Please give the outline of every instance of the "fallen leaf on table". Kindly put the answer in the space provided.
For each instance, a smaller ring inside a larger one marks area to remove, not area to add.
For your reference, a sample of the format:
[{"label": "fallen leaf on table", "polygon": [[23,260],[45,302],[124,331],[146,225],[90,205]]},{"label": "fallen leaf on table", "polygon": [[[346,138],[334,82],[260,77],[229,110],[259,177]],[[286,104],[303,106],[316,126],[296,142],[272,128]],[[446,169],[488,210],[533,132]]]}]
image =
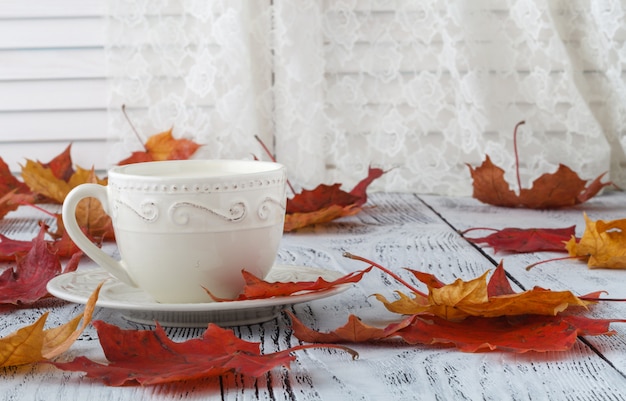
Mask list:
[{"label": "fallen leaf on table", "polygon": [[342,217],[352,216],[357,214],[361,211],[361,207],[354,205],[343,206],[337,205],[332,205],[316,211],[303,213],[293,213],[285,215],[284,232],[290,232],[303,227],[319,224],[326,223]]},{"label": "fallen leaf on table", "polygon": [[376,179],[385,174],[382,169],[369,167],[368,176],[362,180],[349,192],[341,191],[341,184],[335,184],[331,185],[321,184],[312,190],[304,190],[287,200],[284,230],[288,232],[310,225],[328,222],[338,218],[357,214],[367,201],[367,187]]},{"label": "fallen leaf on table", "polygon": [[[357,214],[361,211],[361,207],[367,202],[367,189],[371,183],[386,173],[382,169],[369,167],[367,176],[358,183],[350,192],[346,192],[341,189],[341,184],[337,183],[331,185],[321,184],[312,190],[303,190],[298,194],[287,180],[287,184],[294,194],[292,198],[287,198],[284,232],[290,232],[307,226],[329,222],[339,218]],[[277,162],[269,149],[259,137],[255,137],[271,160]]]},{"label": "fallen leaf on table", "polygon": [[0,304],[16,304],[21,303],[30,304],[48,295],[46,287],[49,280],[60,274],[76,270],[81,254],[77,254],[69,260],[63,269],[59,256],[50,250],[50,245],[44,238],[46,229],[42,226],[39,233],[32,243],[30,250],[25,254],[16,256],[17,267],[6,269],[0,276]]},{"label": "fallen leaf on table", "polygon": [[329,282],[320,277],[315,281],[289,282],[268,282],[259,278],[244,270],[242,272],[245,284],[241,294],[236,299],[224,299],[218,298],[210,294],[214,301],[236,301],[256,299],[265,299],[275,297],[282,297],[292,295],[296,293],[314,293],[327,291],[338,286],[350,283],[355,283],[361,280],[364,274],[369,272],[372,268],[349,273],[335,280]]},{"label": "fallen leaf on table", "polygon": [[626,321],[622,319],[596,319],[572,316],[544,316],[530,315],[518,316],[513,318],[506,316],[494,318],[471,317],[461,322],[456,322],[433,316],[416,315],[409,326],[393,334],[400,337],[409,344],[449,344],[464,352],[473,352],[497,350],[520,353],[531,351],[539,352],[558,351],[565,351],[571,348],[576,341],[578,336],[585,336],[610,335],[615,333],[609,327],[610,323]]},{"label": "fallen leaf on table", "polygon": [[586,224],[585,230],[582,236],[578,241],[574,236],[567,242],[566,247],[570,255],[574,257],[583,257],[587,258],[588,267],[593,268],[601,268],[626,269],[626,219],[621,219],[609,221],[593,221],[585,213],[584,217]]},{"label": "fallen leaf on table", "polygon": [[154,135],[148,138],[144,145],[144,151],[133,152],[131,156],[119,162],[118,165],[123,165],[141,162],[172,160],[181,160],[190,158],[196,152],[200,145],[191,140],[182,138],[178,139],[174,138],[172,134],[172,129]]},{"label": "fallen leaf on table", "polygon": [[320,332],[309,328],[305,325],[291,312],[287,311],[287,313],[291,318],[294,335],[301,341],[313,343],[341,343],[350,342],[354,343],[365,342],[373,342],[390,338],[400,330],[410,325],[414,318],[411,316],[404,319],[397,323],[393,323],[384,328],[374,327],[362,322],[360,318],[352,314],[349,316],[346,324],[330,332]]},{"label": "fallen leaf on table", "polygon": [[0,339],[0,367],[15,366],[38,362],[56,357],[69,349],[74,342],[82,333],[91,320],[101,285],[92,293],[85,307],[84,312],[63,325],[54,328],[44,329],[48,313],[43,314],[35,323],[21,328],[9,335]]},{"label": "fallen leaf on table", "polygon": [[291,354],[295,351],[308,348],[334,348],[349,352],[354,358],[357,354],[348,348],[333,344],[303,345],[268,354],[261,354],[260,344],[246,341],[235,336],[232,330],[224,329],[214,324],[209,324],[202,337],[178,343],[169,339],[158,323],[155,330],[124,330],[101,321],[94,321],[99,339],[108,363],[104,364],[93,361],[85,357],[79,357],[69,362],[53,362],[55,366],[63,370],[86,372],[87,377],[99,379],[108,385],[119,386],[135,382],[143,385],[164,383],[218,376],[233,373],[254,377],[258,377],[279,366],[288,366],[296,358]]},{"label": "fallen leaf on table", "polygon": [[[511,207],[524,207],[534,209],[545,209],[571,206],[585,202],[594,196],[605,186],[615,185],[611,182],[602,183],[601,180],[604,174],[599,176],[589,184],[586,180],[582,180],[575,172],[561,163],[556,172],[543,174],[532,183],[531,188],[521,188],[519,172],[519,163],[517,155],[517,150],[515,146],[517,186],[520,194],[510,189],[510,185],[504,180],[504,170],[493,164],[488,155],[480,167],[475,168],[468,164],[473,181],[473,197],[485,203],[498,206]],[[516,144],[517,128],[525,122],[521,122],[516,125],[514,132],[514,143]]]},{"label": "fallen leaf on table", "polygon": [[578,316],[545,316],[527,315],[512,317],[505,316],[494,318],[470,317],[461,321],[453,321],[427,314],[410,315],[399,322],[381,328],[368,325],[352,314],[345,325],[329,332],[320,332],[310,329],[296,318],[291,312],[290,314],[295,337],[302,341],[313,343],[320,342],[348,343],[371,342],[378,342],[400,337],[407,344],[440,345],[452,345],[464,352],[475,352],[496,350],[520,353],[531,351],[540,352],[569,350],[580,335],[596,336],[615,334],[608,326],[616,322],[626,322],[622,319],[594,319]]},{"label": "fallen leaf on table", "polygon": [[483,237],[476,237],[472,238],[465,235],[469,232],[475,230],[480,230],[483,228],[473,228],[463,231],[461,234],[469,241],[476,244],[486,244],[494,249],[494,253],[503,252],[526,253],[545,251],[562,252],[566,252],[565,243],[575,236],[575,226],[564,228],[506,228],[499,230],[493,230],[493,233]]},{"label": "fallen leaf on table", "polygon": [[491,279],[505,281],[504,283],[488,283],[486,279],[488,272],[477,278],[467,281],[457,279],[454,283],[434,285],[438,280],[430,274],[408,269],[422,282],[428,284],[428,295],[412,293],[412,297],[396,291],[400,299],[393,301],[389,301],[382,295],[376,293],[376,297],[391,312],[402,314],[430,313],[440,317],[452,320],[460,320],[469,316],[495,317],[531,314],[544,315],[554,315],[572,306],[585,307],[593,302],[588,300],[590,295],[580,298],[569,291],[553,291],[536,287],[531,290],[515,293],[489,293],[495,288],[511,288],[506,277],[502,263],[500,263]]}]

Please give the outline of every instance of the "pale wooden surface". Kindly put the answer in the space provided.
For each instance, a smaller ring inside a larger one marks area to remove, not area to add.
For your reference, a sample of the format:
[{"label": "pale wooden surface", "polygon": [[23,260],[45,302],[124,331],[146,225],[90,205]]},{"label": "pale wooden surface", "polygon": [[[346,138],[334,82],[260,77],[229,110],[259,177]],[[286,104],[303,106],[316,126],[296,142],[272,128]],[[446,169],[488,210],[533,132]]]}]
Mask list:
[{"label": "pale wooden surface", "polygon": [[[131,386],[120,388],[107,387],[78,373],[62,372],[50,366],[42,365],[3,369],[0,384],[0,398],[7,400],[50,399],[104,401],[124,400],[209,399],[245,400],[476,400],[626,400],[626,324],[614,324],[617,335],[582,339],[568,352],[512,354],[498,352],[467,354],[450,348],[393,344],[353,346],[361,355],[355,362],[346,354],[321,350],[300,351],[290,370],[280,368],[259,379],[250,379],[234,375],[192,382],[149,387]],[[473,199],[381,193],[372,195],[365,211],[351,218],[285,235],[279,255],[279,262],[322,267],[347,272],[367,267],[362,263],[345,259],[341,253],[348,251],[381,263],[409,279],[402,266],[432,272],[448,283],[457,277],[468,279],[476,277],[502,259],[508,272],[524,289],[537,285],[553,289],[569,289],[580,294],[603,289],[613,297],[626,297],[626,271],[591,270],[579,262],[557,262],[540,266],[529,272],[523,269],[527,264],[557,254],[496,255],[489,249],[482,251],[467,242],[455,231],[477,226],[504,227],[562,227],[576,224],[580,235],[584,226],[582,214],[584,209],[594,219],[626,218],[626,194],[609,193],[576,208],[556,211],[537,211],[502,209],[484,205]],[[375,271],[348,291],[331,298],[296,305],[290,309],[308,325],[321,330],[334,328],[344,323],[348,313],[354,313],[371,323],[382,323],[394,317],[368,296],[375,292],[392,296],[392,290],[401,288]],[[32,308],[1,309],[0,335],[4,336],[21,326],[32,322],[45,310],[51,310],[49,324],[57,324],[80,312],[83,307],[51,299]],[[284,349],[299,342],[291,334],[288,317],[282,316],[272,322],[234,328],[241,338],[262,342],[264,352]],[[77,355],[103,359],[94,329],[89,328],[62,359],[69,359]],[[10,236],[30,236],[37,226],[29,219],[6,218],[0,226],[0,231]],[[626,317],[626,304],[608,303],[593,307],[591,314],[598,317],[613,318]],[[98,309],[95,317],[128,328],[150,328],[123,321],[115,311]],[[168,334],[177,341],[200,335],[201,329],[169,329]],[[90,268],[86,260],[80,268]]]}]

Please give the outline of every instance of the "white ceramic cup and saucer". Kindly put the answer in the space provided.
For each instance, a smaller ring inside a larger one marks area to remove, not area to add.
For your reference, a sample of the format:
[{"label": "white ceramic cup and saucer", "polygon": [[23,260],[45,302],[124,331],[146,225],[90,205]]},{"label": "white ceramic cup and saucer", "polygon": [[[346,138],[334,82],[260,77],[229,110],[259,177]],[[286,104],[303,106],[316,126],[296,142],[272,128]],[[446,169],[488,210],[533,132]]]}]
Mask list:
[{"label": "white ceramic cup and saucer", "polygon": [[[241,271],[245,270],[263,279],[274,265],[283,230],[286,199],[286,176],[284,166],[275,162],[232,160],[181,160],[140,163],[114,167],[108,171],[108,185],[82,184],[72,190],[65,199],[62,212],[65,228],[72,239],[83,252],[114,277],[129,286],[143,290],[159,303],[204,303],[213,301],[206,291],[220,298],[233,299],[240,293],[244,285]],[[121,260],[117,260],[97,247],[84,234],[76,222],[75,211],[79,202],[88,197],[99,199],[106,213],[111,217]]]}]

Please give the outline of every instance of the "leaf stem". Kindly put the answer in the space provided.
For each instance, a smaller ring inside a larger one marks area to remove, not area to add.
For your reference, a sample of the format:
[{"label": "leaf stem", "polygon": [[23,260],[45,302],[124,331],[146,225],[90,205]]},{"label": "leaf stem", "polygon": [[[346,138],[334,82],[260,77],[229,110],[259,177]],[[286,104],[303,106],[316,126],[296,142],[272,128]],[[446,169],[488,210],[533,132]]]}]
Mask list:
[{"label": "leaf stem", "polygon": [[403,279],[395,273],[391,271],[387,268],[379,264],[369,260],[360,256],[354,255],[348,252],[344,252],[343,256],[354,260],[358,260],[369,264],[381,270],[390,276],[416,294],[423,296],[428,296],[419,290]]},{"label": "leaf stem", "polygon": [[474,228],[469,228],[465,230],[461,231],[458,231],[459,234],[464,235],[469,232],[471,231],[482,230],[494,231],[495,232],[500,230],[492,228],[486,227],[472,227]]},{"label": "leaf stem", "polygon": [[579,299],[589,301],[596,301],[601,302],[599,301],[618,302],[626,302],[626,299],[612,298],[599,298],[589,297],[581,296],[583,297],[578,297]]},{"label": "leaf stem", "polygon": [[550,262],[563,260],[580,259],[578,260],[583,259],[587,257],[586,255],[582,256],[570,256],[555,258],[550,259],[541,261],[528,265],[525,269],[528,271],[532,269],[534,267],[538,265]]},{"label": "leaf stem", "polygon": [[[254,135],[255,139],[259,142],[264,151],[273,162],[277,162],[275,157],[274,157],[269,149],[261,139],[258,135]],[[294,195],[296,194],[296,192],[290,182],[287,179],[287,184]]]},{"label": "leaf stem", "polygon": [[351,348],[342,345],[336,344],[326,343],[322,344],[316,343],[314,344],[303,344],[292,347],[285,351],[291,352],[300,350],[316,348],[327,348],[338,349],[346,352],[351,355],[353,360],[359,359],[359,353]]},{"label": "leaf stem", "polygon": [[147,149],[144,143],[144,142],[135,126],[133,124],[128,115],[126,111],[126,106],[124,103],[122,106],[122,112],[125,118],[129,124],[131,128],[135,134],[136,137],[145,151],[147,152]]},{"label": "leaf stem", "polygon": [[514,129],[514,134],[513,138],[514,146],[515,161],[516,171],[516,175],[518,187],[518,190],[521,191],[521,184],[519,168],[519,159],[517,143],[517,134],[519,126],[525,124],[525,121],[521,121],[516,124],[516,125]]}]

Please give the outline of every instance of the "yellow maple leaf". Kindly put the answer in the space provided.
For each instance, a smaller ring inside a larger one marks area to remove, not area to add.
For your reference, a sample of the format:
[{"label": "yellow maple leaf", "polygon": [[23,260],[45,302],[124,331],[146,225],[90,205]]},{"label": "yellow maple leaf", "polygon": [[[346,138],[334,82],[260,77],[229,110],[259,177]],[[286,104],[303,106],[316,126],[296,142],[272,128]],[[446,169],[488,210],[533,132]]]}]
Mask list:
[{"label": "yellow maple leaf", "polygon": [[174,138],[172,134],[172,129],[150,136],[144,145],[144,151],[133,152],[131,156],[117,163],[120,165],[142,162],[172,160],[180,160],[189,159],[197,150],[201,145],[191,140],[182,138],[178,139]]},{"label": "yellow maple leaf", "polygon": [[450,284],[435,285],[437,280],[427,280],[430,276],[416,271],[416,277],[428,285],[428,294],[414,293],[412,297],[397,291],[400,299],[393,301],[388,301],[383,295],[375,294],[376,298],[384,304],[387,309],[394,313],[407,314],[429,313],[450,320],[461,320],[469,316],[491,317],[508,316],[515,316],[531,314],[544,315],[555,315],[571,306],[585,307],[593,301],[582,300],[569,291],[552,291],[536,287],[531,290],[518,293],[490,294],[487,279],[488,271],[477,278],[467,281],[459,279]]},{"label": "yellow maple leaf", "polygon": [[26,165],[22,167],[22,177],[27,186],[34,192],[42,195],[60,204],[62,204],[67,194],[75,187],[84,183],[97,183],[105,186],[108,180],[98,178],[95,173],[94,169],[85,169],[78,166],[68,180],[57,178],[51,168],[45,166],[41,163],[30,160],[26,160]]},{"label": "yellow maple leaf", "polygon": [[570,256],[581,257],[587,257],[587,263],[589,268],[607,268],[622,269],[626,268],[626,219],[620,219],[609,221],[593,221],[585,213],[584,217],[586,225],[585,231],[578,242],[573,236],[566,244],[566,248]]},{"label": "yellow maple leaf", "polygon": [[91,320],[101,286],[100,284],[92,294],[85,306],[84,312],[63,325],[54,328],[43,329],[49,312],[44,313],[35,323],[21,328],[5,337],[0,339],[0,367],[15,366],[38,362],[56,357],[67,350],[84,330]]},{"label": "yellow maple leaf", "polygon": [[51,169],[38,162],[27,160],[25,165],[22,168],[22,177],[27,186],[35,193],[41,194],[54,201],[61,204],[72,188],[69,183],[56,177]]}]

